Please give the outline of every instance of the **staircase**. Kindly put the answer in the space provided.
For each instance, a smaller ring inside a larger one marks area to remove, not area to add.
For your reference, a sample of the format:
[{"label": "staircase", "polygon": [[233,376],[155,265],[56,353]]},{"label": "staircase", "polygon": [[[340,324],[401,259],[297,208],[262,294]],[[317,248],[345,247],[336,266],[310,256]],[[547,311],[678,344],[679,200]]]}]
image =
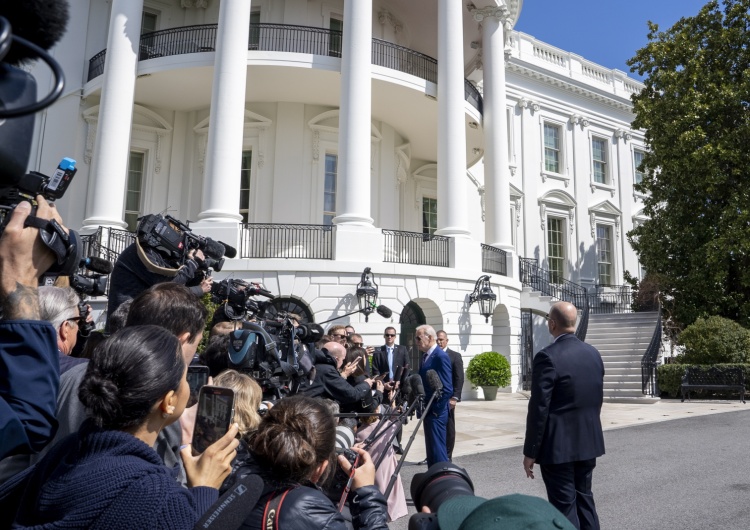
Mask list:
[{"label": "staircase", "polygon": [[597,348],[601,354],[605,366],[604,387],[604,398],[608,401],[636,401],[640,403],[658,401],[658,399],[645,396],[642,392],[641,360],[651,341],[658,317],[658,312],[590,314],[586,342]]}]

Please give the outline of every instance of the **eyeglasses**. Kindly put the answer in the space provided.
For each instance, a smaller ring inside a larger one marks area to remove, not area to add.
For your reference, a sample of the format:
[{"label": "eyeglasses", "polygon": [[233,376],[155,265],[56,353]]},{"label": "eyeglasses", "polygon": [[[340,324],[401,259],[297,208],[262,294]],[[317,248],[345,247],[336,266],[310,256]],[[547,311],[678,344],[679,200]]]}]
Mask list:
[{"label": "eyeglasses", "polygon": [[397,335],[395,334],[384,334],[384,337],[394,337]]},{"label": "eyeglasses", "polygon": [[75,323],[76,326],[80,326],[80,317],[73,317],[65,320],[64,322],[71,322]]},{"label": "eyeglasses", "polygon": [[336,334],[330,336],[336,340],[344,340],[346,339],[346,335],[342,335]]},{"label": "eyeglasses", "polygon": [[358,342],[353,342],[352,345],[354,347],[364,347],[364,343]]}]

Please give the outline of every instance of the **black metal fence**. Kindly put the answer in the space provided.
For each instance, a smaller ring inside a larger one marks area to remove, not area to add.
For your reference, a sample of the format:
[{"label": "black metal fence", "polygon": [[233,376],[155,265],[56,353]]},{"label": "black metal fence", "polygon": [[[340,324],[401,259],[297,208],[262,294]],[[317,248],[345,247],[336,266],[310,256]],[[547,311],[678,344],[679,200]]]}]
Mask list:
[{"label": "black metal fence", "polygon": [[[284,24],[259,23],[250,25],[248,50],[298,53],[326,56],[341,57],[343,37],[343,32],[324,28]],[[139,48],[139,61],[162,57],[184,54],[215,51],[218,24],[203,24],[172,28],[146,33],[141,36]],[[407,73],[437,84],[437,60],[414,50],[389,42],[378,39],[372,39],[372,64]],[[104,49],[89,60],[88,82],[103,73],[106,54]],[[482,112],[482,98],[477,88],[469,81],[465,79],[465,95],[468,102]]]},{"label": "black metal fence", "polygon": [[449,239],[444,236],[402,231],[382,229],[385,238],[384,249],[384,262],[445,267],[449,267]]},{"label": "black metal fence", "polygon": [[641,361],[642,375],[642,390],[643,394],[651,396],[660,396],[658,384],[657,369],[658,364],[657,361],[661,345],[662,335],[662,324],[661,311],[659,308],[659,314],[654,332],[649,345]]},{"label": "black metal fence", "polygon": [[596,287],[595,292],[588,295],[590,309],[592,313],[596,314],[629,313],[633,312],[633,292],[629,285],[607,286],[600,285]]},{"label": "black metal fence", "polygon": [[241,225],[240,244],[240,258],[313,259],[333,259],[333,225],[276,224],[249,223]]},{"label": "black metal fence", "polygon": [[507,276],[507,254],[504,250],[485,244],[481,244],[482,256],[482,271],[485,272],[492,273],[504,276]]},{"label": "black metal fence", "polygon": [[[93,233],[81,236],[82,250],[83,257],[95,257],[107,260],[114,265],[121,253],[130,245],[135,241],[135,234],[127,231],[108,227],[100,227]],[[79,274],[90,274],[84,269],[80,269]],[[108,280],[106,294],[108,294],[109,288],[109,278]]]}]

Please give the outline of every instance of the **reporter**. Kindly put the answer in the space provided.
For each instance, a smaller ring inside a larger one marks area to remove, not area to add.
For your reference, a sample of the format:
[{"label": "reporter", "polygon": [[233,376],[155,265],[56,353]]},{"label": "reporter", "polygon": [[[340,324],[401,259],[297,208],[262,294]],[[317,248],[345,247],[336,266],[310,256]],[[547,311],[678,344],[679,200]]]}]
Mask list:
[{"label": "reporter", "polygon": [[[54,328],[49,323],[40,321],[37,287],[39,279],[55,262],[55,256],[45,245],[39,236],[39,228],[24,225],[32,210],[30,202],[22,201],[16,206],[0,238],[0,309],[2,313],[0,324],[0,371],[3,375],[0,386],[0,458],[15,454],[37,452],[47,444],[57,429],[55,412],[59,383],[59,362]],[[45,220],[53,220],[62,225],[62,220],[55,208],[40,195],[36,197],[38,205],[35,217]]]},{"label": "reporter", "polygon": [[261,422],[261,417],[258,411],[263,397],[261,388],[255,380],[249,376],[234,370],[226,370],[213,379],[213,385],[232,389],[235,394],[235,401],[234,406],[235,410],[234,421],[238,424],[240,433],[243,437],[255,431]]},{"label": "reporter", "polygon": [[56,331],[60,370],[61,375],[76,365],[85,363],[84,359],[73,357],[71,355],[78,341],[80,321],[80,314],[78,306],[80,300],[78,294],[70,287],[63,288],[48,286],[42,286],[37,289],[40,307],[40,319],[50,322]]},{"label": "reporter", "polygon": [[79,397],[90,415],[79,431],[56,444],[36,466],[17,476],[0,488],[0,513],[13,515],[13,527],[42,526],[119,529],[138,527],[147,528],[191,528],[218,497],[218,488],[228,473],[235,454],[237,426],[232,426],[225,436],[209,447],[201,456],[191,456],[189,446],[182,453],[190,489],[181,488],[153,448],[160,430],[178,420],[189,398],[189,388],[186,378],[187,369],[179,342],[173,334],[158,326],[134,326],[122,330],[100,345],[90,362],[79,390]]},{"label": "reporter", "polygon": [[[301,396],[282,399],[268,412],[257,429],[249,438],[250,459],[238,470],[238,474],[250,473],[257,474],[263,479],[264,484],[262,496],[245,520],[241,528],[259,530],[265,527],[264,512],[267,502],[287,491],[277,514],[278,527],[287,530],[329,529],[342,530],[348,528],[345,519],[317,485],[326,474],[334,454],[336,429],[333,416],[322,401]],[[350,498],[354,529],[387,529],[384,499],[374,486],[375,467],[368,453],[360,449],[354,449],[359,453],[362,464],[355,470]],[[346,473],[351,467],[344,457],[339,457],[338,463]]]},{"label": "reporter", "polygon": [[337,342],[329,342],[320,350],[314,350],[315,377],[312,383],[300,391],[309,397],[320,397],[332,399],[343,405],[357,402],[371,394],[372,379],[365,379],[355,386],[350,385],[339,372],[343,365],[346,355],[346,348]]}]

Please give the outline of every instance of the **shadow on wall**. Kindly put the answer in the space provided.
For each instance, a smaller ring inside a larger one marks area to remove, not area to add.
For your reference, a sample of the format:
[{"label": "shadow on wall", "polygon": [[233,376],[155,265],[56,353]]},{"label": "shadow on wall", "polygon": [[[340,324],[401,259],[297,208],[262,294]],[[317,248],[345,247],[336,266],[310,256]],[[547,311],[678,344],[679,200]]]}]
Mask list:
[{"label": "shadow on wall", "polygon": [[468,346],[471,334],[472,327],[471,320],[470,307],[469,294],[466,294],[458,319],[460,349],[465,352]]}]

